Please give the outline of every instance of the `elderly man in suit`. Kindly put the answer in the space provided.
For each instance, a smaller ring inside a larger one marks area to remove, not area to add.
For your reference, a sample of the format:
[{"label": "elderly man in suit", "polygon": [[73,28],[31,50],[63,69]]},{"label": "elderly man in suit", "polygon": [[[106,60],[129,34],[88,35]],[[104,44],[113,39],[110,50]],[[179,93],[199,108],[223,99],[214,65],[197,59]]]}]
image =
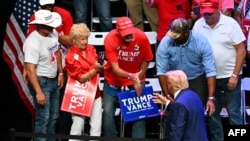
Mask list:
[{"label": "elderly man in suit", "polygon": [[204,107],[198,95],[193,91],[188,88],[188,82],[186,74],[180,70],[175,70],[169,71],[165,74],[166,79],[165,79],[167,86],[168,91],[170,95],[175,101],[170,101],[169,99],[158,93],[154,93],[153,98],[153,103],[165,104],[165,108],[170,116],[168,118],[166,125],[166,140],[169,141],[208,141],[205,123]]}]

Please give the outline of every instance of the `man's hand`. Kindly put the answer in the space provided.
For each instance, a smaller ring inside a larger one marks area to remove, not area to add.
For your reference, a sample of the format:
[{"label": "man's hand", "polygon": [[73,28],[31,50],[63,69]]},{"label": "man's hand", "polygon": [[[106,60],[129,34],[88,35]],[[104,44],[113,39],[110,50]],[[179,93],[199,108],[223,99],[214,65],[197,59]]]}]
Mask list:
[{"label": "man's hand", "polygon": [[213,115],[215,111],[215,107],[214,100],[208,100],[206,106],[206,112],[210,112],[206,114],[210,115],[209,116]]},{"label": "man's hand", "polygon": [[161,104],[166,104],[168,100],[167,98],[162,95],[158,93],[153,93],[152,100],[154,103]]},{"label": "man's hand", "polygon": [[129,77],[130,77],[130,78],[133,83],[134,88],[136,92],[137,96],[141,96],[142,92],[142,87],[140,82],[139,75],[141,72],[142,71],[135,73],[131,73]]},{"label": "man's hand", "polygon": [[232,77],[230,77],[227,85],[229,90],[231,90],[231,91],[235,89],[236,89],[238,82],[238,78]]},{"label": "man's hand", "polygon": [[64,75],[58,75],[58,87],[61,89],[63,87],[65,79],[64,80]]},{"label": "man's hand", "polygon": [[43,92],[41,93],[37,93],[36,96],[37,103],[40,105],[45,105],[46,103],[46,98]]},{"label": "man's hand", "polygon": [[22,75],[25,83],[28,84],[28,77],[26,69],[24,67],[23,74]]}]

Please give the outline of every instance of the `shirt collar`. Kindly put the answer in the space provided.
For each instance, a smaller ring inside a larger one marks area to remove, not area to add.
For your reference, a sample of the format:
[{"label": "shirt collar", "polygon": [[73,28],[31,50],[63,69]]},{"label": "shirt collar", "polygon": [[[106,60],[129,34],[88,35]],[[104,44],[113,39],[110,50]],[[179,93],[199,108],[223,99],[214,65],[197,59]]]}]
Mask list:
[{"label": "shirt collar", "polygon": [[[218,22],[214,28],[221,25],[226,24],[224,19],[225,17],[224,18],[225,15],[220,12],[220,17]],[[203,27],[210,28],[211,28],[206,22],[204,18],[203,19]]]},{"label": "shirt collar", "polygon": [[179,90],[175,92],[174,95],[174,99],[176,99],[176,98],[179,94],[181,90]]}]

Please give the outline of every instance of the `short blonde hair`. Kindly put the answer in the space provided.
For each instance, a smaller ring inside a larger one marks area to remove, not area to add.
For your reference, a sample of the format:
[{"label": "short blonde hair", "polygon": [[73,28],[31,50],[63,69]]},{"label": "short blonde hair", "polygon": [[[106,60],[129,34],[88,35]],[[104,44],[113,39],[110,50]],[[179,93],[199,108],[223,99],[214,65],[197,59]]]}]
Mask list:
[{"label": "short blonde hair", "polygon": [[186,74],[183,71],[179,70],[172,70],[174,71],[170,71],[165,74],[167,78],[167,81],[171,83],[172,85],[172,89],[176,90],[180,90],[188,88],[189,85],[188,82]]},{"label": "short blonde hair", "polygon": [[71,28],[70,33],[70,37],[72,40],[84,37],[87,37],[88,38],[90,34],[90,31],[86,24],[82,23],[76,23],[78,24],[73,24],[73,26]]}]

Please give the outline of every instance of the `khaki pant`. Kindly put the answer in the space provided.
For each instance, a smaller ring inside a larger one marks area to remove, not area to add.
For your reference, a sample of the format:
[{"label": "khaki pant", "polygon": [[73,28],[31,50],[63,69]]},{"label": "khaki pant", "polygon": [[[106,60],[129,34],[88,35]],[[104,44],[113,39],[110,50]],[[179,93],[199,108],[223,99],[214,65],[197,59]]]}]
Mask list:
[{"label": "khaki pant", "polygon": [[136,27],[144,31],[144,24],[143,15],[145,14],[146,17],[149,22],[150,26],[152,30],[153,31],[157,31],[158,22],[158,18],[157,11],[155,8],[150,8],[150,7],[146,5],[145,0],[124,0],[125,4],[126,3],[129,13],[130,17],[134,23],[135,27]]}]

